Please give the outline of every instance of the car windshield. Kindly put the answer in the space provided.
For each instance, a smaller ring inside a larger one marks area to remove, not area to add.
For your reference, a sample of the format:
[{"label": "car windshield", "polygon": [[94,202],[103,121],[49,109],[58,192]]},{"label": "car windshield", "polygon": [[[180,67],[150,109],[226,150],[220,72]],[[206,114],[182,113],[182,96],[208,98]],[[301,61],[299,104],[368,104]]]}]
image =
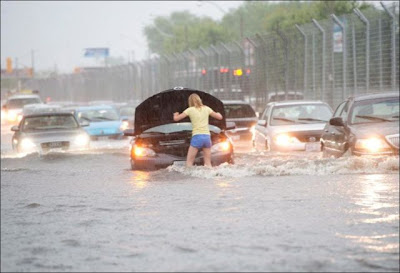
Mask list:
[{"label": "car windshield", "polygon": [[[187,132],[192,132],[192,124],[188,122],[183,122],[185,123],[174,123],[162,125],[154,127],[151,128],[144,131],[144,133],[160,133],[164,134],[180,132],[189,131]],[[221,132],[220,128],[217,127],[212,125],[209,125],[209,130],[214,133],[219,133]]]},{"label": "car windshield", "polygon": [[10,99],[7,104],[7,108],[11,109],[22,108],[26,105],[31,104],[41,103],[41,102],[40,98],[16,98],[14,99]]},{"label": "car windshield", "polygon": [[80,123],[84,121],[93,122],[111,121],[115,121],[120,119],[119,115],[115,109],[95,109],[91,110],[79,111],[77,114],[77,118]]},{"label": "car windshield", "polygon": [[386,98],[370,100],[356,102],[351,113],[350,124],[373,123],[382,122],[391,122],[399,120],[399,97],[394,97],[392,98]]},{"label": "car windshield", "polygon": [[274,107],[272,112],[270,126],[285,125],[301,124],[318,123],[325,123],[330,119],[332,115],[332,111],[327,105],[323,104],[300,104],[296,105],[292,105],[278,106]]},{"label": "car windshield", "polygon": [[69,129],[78,128],[78,124],[75,119],[72,115],[47,115],[45,116],[27,117],[24,119],[22,127],[23,131],[48,130],[53,129]]},{"label": "car windshield", "polygon": [[255,111],[253,109],[250,105],[246,104],[226,104],[225,106],[224,104],[225,115],[226,113],[226,118],[243,118],[256,117]]}]

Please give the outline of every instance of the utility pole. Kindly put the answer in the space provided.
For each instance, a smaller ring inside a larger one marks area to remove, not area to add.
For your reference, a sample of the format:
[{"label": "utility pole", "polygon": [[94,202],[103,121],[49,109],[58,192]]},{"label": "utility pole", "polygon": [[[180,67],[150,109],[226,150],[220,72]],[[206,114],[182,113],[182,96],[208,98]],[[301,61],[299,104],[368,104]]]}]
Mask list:
[{"label": "utility pole", "polygon": [[188,35],[187,30],[187,26],[186,24],[184,29],[185,35],[185,50],[188,50]]},{"label": "utility pole", "polygon": [[244,38],[243,31],[243,11],[240,10],[240,34],[241,44],[243,41],[243,36]]},{"label": "utility pole", "polygon": [[35,71],[34,66],[34,51],[32,48],[31,53],[31,63],[32,75],[31,75],[33,79]]}]

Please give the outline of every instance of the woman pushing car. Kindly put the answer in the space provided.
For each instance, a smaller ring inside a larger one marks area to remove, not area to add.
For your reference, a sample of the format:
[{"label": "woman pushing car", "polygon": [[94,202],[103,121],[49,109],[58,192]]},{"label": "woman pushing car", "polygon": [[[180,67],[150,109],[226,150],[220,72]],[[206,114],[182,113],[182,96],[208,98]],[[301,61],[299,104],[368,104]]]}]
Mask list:
[{"label": "woman pushing car", "polygon": [[175,122],[179,121],[189,116],[193,128],[191,141],[187,156],[186,165],[188,167],[193,166],[194,161],[198,151],[202,148],[204,159],[204,165],[211,168],[211,139],[209,127],[209,116],[219,120],[223,119],[222,115],[218,112],[214,112],[211,108],[203,104],[201,99],[199,95],[192,93],[188,99],[189,107],[180,114],[176,112],[172,115]]}]

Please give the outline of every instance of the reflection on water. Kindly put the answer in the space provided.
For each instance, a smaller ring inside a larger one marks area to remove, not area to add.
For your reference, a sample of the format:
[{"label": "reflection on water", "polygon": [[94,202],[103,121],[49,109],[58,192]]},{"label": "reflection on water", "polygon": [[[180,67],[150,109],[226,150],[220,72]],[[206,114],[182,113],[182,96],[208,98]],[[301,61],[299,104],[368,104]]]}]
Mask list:
[{"label": "reflection on water", "polygon": [[150,175],[149,172],[141,171],[135,171],[131,177],[129,183],[138,189],[142,189],[146,187],[150,179]]},{"label": "reflection on water", "polygon": [[[350,193],[353,197],[353,201],[357,208],[347,212],[353,220],[352,230],[352,234],[344,234],[336,233],[337,236],[348,240],[359,245],[365,250],[377,253],[386,253],[398,257],[399,251],[398,233],[393,233],[393,230],[399,230],[399,212],[398,183],[388,183],[386,176],[381,174],[375,174],[371,175],[358,177],[358,188],[354,188]],[[370,229],[373,224],[380,224],[379,229]],[[379,263],[379,257],[374,257],[377,258],[368,262]],[[377,264],[372,265],[377,267]]]}]

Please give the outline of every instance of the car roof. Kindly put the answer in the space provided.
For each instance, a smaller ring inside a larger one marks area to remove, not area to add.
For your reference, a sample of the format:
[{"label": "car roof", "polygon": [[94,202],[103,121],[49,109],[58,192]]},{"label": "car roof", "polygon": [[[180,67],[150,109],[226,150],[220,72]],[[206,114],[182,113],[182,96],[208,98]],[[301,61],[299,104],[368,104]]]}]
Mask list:
[{"label": "car roof", "polygon": [[91,105],[87,106],[82,106],[74,107],[76,111],[90,110],[94,110],[109,109],[115,109],[115,106],[111,105]]},{"label": "car roof", "polygon": [[392,91],[394,92],[376,93],[365,94],[355,95],[348,98],[355,100],[353,101],[359,101],[366,100],[383,98],[394,97],[399,97],[399,91]]},{"label": "car roof", "polygon": [[49,112],[35,113],[23,116],[25,117],[23,118],[34,117],[48,116],[51,115],[58,116],[65,115],[69,115],[73,116],[73,114],[72,113],[67,111],[63,112],[59,111],[61,112]]},{"label": "car roof", "polygon": [[17,99],[30,98],[40,98],[40,96],[36,94],[19,94],[17,95],[13,95],[7,98],[7,100]]},{"label": "car roof", "polygon": [[233,104],[240,104],[249,105],[249,103],[241,100],[220,100],[222,101],[224,105]]},{"label": "car roof", "polygon": [[326,104],[326,105],[328,104],[324,102],[319,100],[290,100],[286,101],[280,101],[270,102],[269,104],[276,106],[289,105],[309,104]]}]

